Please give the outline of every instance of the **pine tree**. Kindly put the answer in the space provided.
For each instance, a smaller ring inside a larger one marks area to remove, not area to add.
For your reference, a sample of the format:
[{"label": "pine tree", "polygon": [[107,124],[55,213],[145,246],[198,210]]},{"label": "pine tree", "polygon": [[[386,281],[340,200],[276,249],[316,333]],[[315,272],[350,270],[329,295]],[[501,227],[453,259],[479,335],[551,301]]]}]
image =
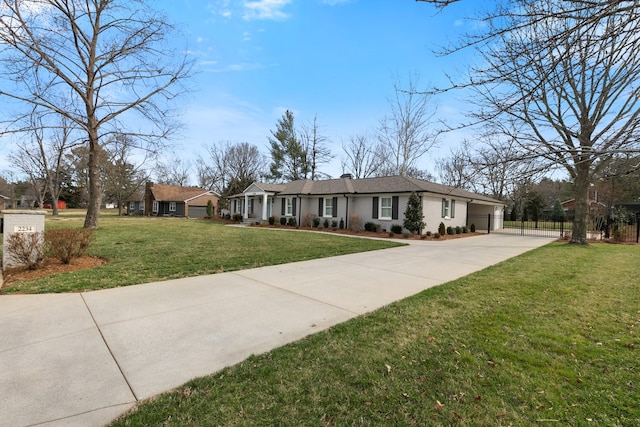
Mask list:
[{"label": "pine tree", "polygon": [[403,224],[404,228],[405,228],[414,234],[419,234],[426,225],[424,221],[423,222],[424,216],[422,213],[422,206],[421,201],[418,195],[414,192],[410,195],[405,212],[405,218]]}]

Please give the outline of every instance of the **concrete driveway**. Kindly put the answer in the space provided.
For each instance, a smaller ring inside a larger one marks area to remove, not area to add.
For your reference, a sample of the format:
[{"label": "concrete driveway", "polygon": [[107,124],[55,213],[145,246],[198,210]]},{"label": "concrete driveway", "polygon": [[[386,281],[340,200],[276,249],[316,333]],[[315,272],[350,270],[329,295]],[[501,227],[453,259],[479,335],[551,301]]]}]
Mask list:
[{"label": "concrete driveway", "polygon": [[84,293],[39,295],[0,295],[0,426],[101,426],[145,399],[178,386],[195,377],[206,375],[241,361],[250,355],[264,352],[437,285],[461,277],[550,242],[549,238],[508,236],[491,234],[445,241],[408,241],[409,246],[303,262]]}]

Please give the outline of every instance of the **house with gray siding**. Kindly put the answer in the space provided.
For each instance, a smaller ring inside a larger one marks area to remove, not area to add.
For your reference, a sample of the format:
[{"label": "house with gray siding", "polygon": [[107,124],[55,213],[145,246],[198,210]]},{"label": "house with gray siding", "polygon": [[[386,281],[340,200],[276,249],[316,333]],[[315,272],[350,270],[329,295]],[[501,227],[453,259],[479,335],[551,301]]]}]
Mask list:
[{"label": "house with gray siding", "polygon": [[464,190],[409,177],[395,176],[355,179],[346,176],[338,179],[320,180],[299,180],[281,184],[254,182],[242,193],[229,198],[231,213],[240,213],[246,221],[266,221],[270,217],[295,218],[297,224],[308,226],[315,217],[332,221],[343,221],[345,228],[350,228],[355,220],[362,225],[371,222],[378,224],[381,230],[390,230],[391,226],[397,224],[402,225],[409,197],[414,192],[420,197],[426,226],[423,232],[429,231],[436,232],[441,221],[446,227],[468,226],[473,222],[478,230],[497,229],[502,228],[503,202],[478,194]]}]

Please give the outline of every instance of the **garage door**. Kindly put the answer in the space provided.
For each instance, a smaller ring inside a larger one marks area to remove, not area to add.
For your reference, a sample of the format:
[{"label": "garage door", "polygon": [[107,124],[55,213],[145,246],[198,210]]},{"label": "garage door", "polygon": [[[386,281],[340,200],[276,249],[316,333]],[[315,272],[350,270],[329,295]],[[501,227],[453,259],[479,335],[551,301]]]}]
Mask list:
[{"label": "garage door", "polygon": [[188,216],[191,218],[203,218],[207,216],[206,211],[206,206],[189,206],[188,211]]}]

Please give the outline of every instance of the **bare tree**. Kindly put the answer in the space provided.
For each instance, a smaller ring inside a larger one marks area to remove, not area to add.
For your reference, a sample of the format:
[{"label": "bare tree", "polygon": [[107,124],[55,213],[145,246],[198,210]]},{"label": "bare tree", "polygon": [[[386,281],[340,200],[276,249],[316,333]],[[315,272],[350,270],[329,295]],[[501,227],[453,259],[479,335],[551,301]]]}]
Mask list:
[{"label": "bare tree", "polygon": [[144,168],[147,158],[151,153],[144,151],[142,157],[135,159],[135,143],[133,139],[126,135],[121,135],[116,137],[114,143],[109,146],[107,150],[107,161],[104,167],[105,173],[104,193],[106,198],[116,202],[118,206],[118,215],[122,217],[124,204],[142,189],[149,177],[148,172]]},{"label": "bare tree", "polygon": [[153,174],[157,183],[165,185],[184,186],[189,186],[191,167],[191,162],[187,160],[183,160],[174,153],[168,157],[169,160],[157,162]]},{"label": "bare tree", "polygon": [[342,142],[342,148],[345,156],[342,160],[342,172],[352,174],[354,178],[369,178],[375,176],[380,176],[383,174],[382,169],[384,162],[384,149],[378,144],[374,144],[370,143],[371,137],[365,132],[349,136],[349,142]]},{"label": "bare tree", "polygon": [[319,171],[319,167],[330,162],[334,157],[329,147],[327,146],[328,138],[320,133],[320,129],[317,120],[317,116],[314,116],[313,121],[307,125],[303,125],[300,132],[300,138],[304,148],[307,153],[307,158],[309,165],[310,179],[315,180],[319,178],[330,178],[328,174]]},{"label": "bare tree", "polygon": [[518,158],[535,157],[545,161],[548,167],[563,167],[574,181],[576,208],[571,243],[587,244],[588,193],[591,182],[613,155],[640,152],[640,88],[637,84],[640,76],[640,5],[637,1],[625,0],[601,2],[586,0],[542,1],[512,0],[498,6],[496,10],[483,18],[486,24],[481,32],[470,36],[456,48],[475,46],[483,59],[482,66],[472,67],[469,80],[452,86],[474,87],[478,96],[476,100],[480,109],[472,116],[476,121],[493,123],[505,135],[518,143]]},{"label": "bare tree", "polygon": [[471,158],[469,152],[468,144],[466,142],[461,148],[455,149],[451,149],[448,157],[436,161],[436,168],[439,178],[440,183],[453,187],[469,190],[473,189],[474,176]]},{"label": "bare tree", "polygon": [[352,135],[346,144],[343,140],[342,147],[344,154],[342,161],[342,169],[343,173],[350,173],[356,179],[372,177],[380,175],[384,159],[384,154],[381,154],[380,146],[370,143],[371,138],[367,133],[363,133]]},{"label": "bare tree", "polygon": [[[170,51],[167,42],[173,30],[166,18],[150,8],[144,1],[106,0],[66,1],[55,0],[1,0],[2,15],[0,19],[0,56],[1,72],[7,79],[0,93],[7,101],[13,101],[18,110],[27,106],[65,116],[81,132],[88,149],[89,202],[84,224],[85,228],[97,228],[102,194],[99,158],[99,153],[124,127],[128,133],[150,144],[158,144],[176,128],[171,122],[173,115],[169,105],[179,92],[178,83],[188,77],[191,65],[185,54]],[[6,131],[19,132],[24,130],[13,120],[8,122]],[[67,105],[58,101],[64,97],[70,99]],[[30,113],[18,114],[17,118],[25,117]]]},{"label": "bare tree", "polygon": [[[587,244],[588,192],[595,175],[617,153],[638,151],[640,147],[640,89],[637,85],[640,75],[640,7],[635,11],[606,16],[597,27],[585,27],[579,32],[574,30],[575,18],[546,20],[525,31],[513,32],[503,37],[501,47],[484,53],[488,66],[482,70],[483,78],[494,80],[494,84],[478,88],[482,109],[478,116],[481,120],[490,121],[506,135],[516,141],[520,152],[546,160],[549,165],[558,165],[564,168],[574,181],[576,194],[576,210],[571,243]],[[556,45],[549,46],[546,40],[557,37],[558,32],[571,34],[565,39],[560,39]],[[524,125],[516,134],[502,115]]]},{"label": "bare tree", "polygon": [[389,100],[391,110],[390,114],[379,120],[378,139],[384,151],[385,169],[390,174],[406,176],[411,169],[415,169],[418,160],[437,144],[437,133],[431,127],[431,122],[437,110],[432,106],[430,96],[418,92],[418,78],[411,77],[409,81],[408,87],[403,90],[397,82],[394,86],[395,97]]},{"label": "bare tree", "polygon": [[233,143],[228,141],[210,145],[207,149],[208,158],[200,158],[198,162],[200,182],[208,188],[212,189],[222,195],[228,196],[242,192],[252,183],[265,174],[266,159],[256,146],[245,142]]},{"label": "bare tree", "polygon": [[31,139],[27,141],[20,141],[16,143],[16,148],[9,157],[16,167],[25,173],[33,184],[40,207],[47,192],[52,201],[52,212],[53,216],[58,216],[58,201],[62,190],[61,183],[63,179],[63,169],[65,165],[65,158],[71,149],[80,143],[72,140],[73,131],[71,122],[65,117],[57,114],[49,115],[53,122],[46,123],[47,117],[36,110],[34,110],[29,118],[29,123],[25,127],[31,130]]}]

